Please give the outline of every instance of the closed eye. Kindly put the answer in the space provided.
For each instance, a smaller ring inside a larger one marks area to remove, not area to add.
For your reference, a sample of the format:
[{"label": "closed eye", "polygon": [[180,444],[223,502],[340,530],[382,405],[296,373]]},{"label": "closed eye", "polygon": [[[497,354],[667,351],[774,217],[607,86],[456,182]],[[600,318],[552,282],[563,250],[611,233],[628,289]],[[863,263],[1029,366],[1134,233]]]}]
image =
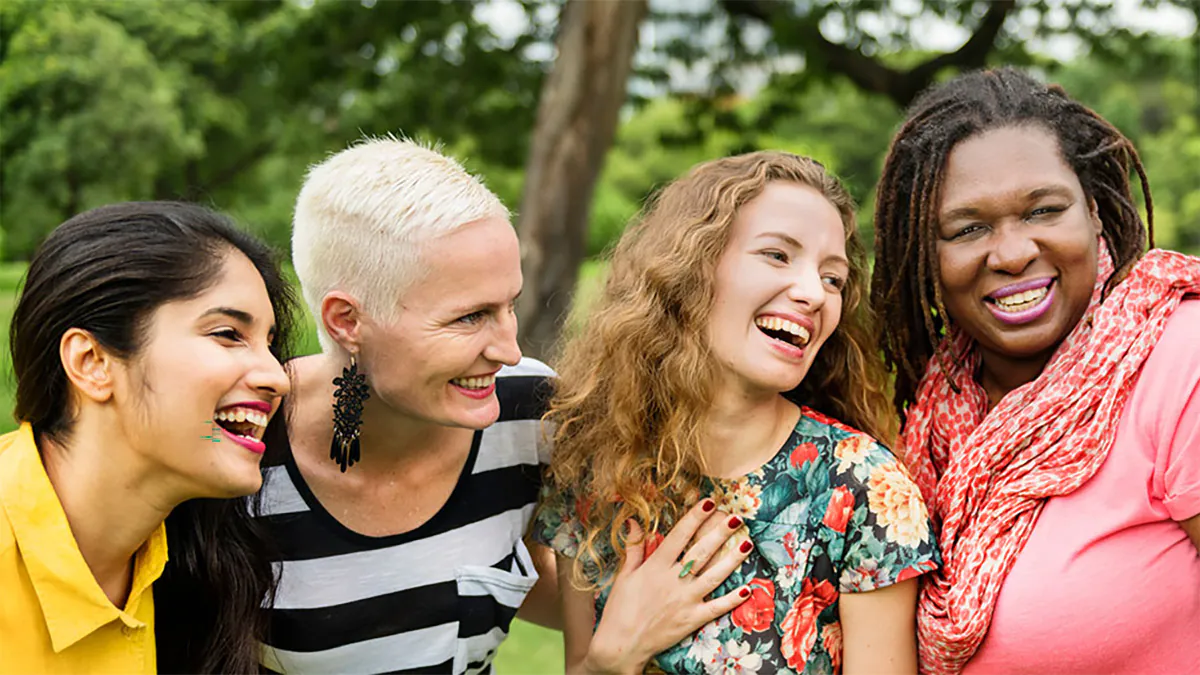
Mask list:
[{"label": "closed eye", "polygon": [[1060,213],[1066,210],[1065,208],[1056,206],[1046,206],[1037,208],[1031,211],[1028,217],[1033,218]]},{"label": "closed eye", "polygon": [[958,239],[975,233],[984,229],[981,225],[967,225],[967,226],[953,233],[948,239],[952,240]]},{"label": "closed eye", "polygon": [[241,342],[243,341],[241,333],[232,328],[224,328],[210,333],[210,336],[231,342]]}]

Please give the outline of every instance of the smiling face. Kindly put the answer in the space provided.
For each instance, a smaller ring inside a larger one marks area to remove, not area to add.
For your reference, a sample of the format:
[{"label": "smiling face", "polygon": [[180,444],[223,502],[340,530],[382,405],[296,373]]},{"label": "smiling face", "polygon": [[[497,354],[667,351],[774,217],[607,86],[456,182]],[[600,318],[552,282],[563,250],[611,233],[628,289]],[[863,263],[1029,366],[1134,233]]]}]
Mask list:
[{"label": "smiling face", "polygon": [[1055,136],[1037,125],[994,129],[960,142],[948,156],[942,189],[936,245],[944,305],[951,319],[988,353],[1019,360],[1044,361],[1080,321],[1089,303],[1097,276],[1100,222],[1075,173],[1063,160]]},{"label": "smiling face", "polygon": [[265,448],[260,440],[267,421],[278,406],[279,398],[289,391],[288,377],[270,350],[276,317],[260,273],[244,254],[231,249],[224,255],[217,281],[196,297],[162,304],[149,318],[141,350],[127,362],[118,361],[114,398],[120,430],[139,454],[163,476],[163,485],[171,485],[178,498],[238,496],[255,492],[261,485],[259,462]]},{"label": "smiling face", "polygon": [[842,292],[849,274],[843,224],[838,209],[817,190],[801,183],[774,181],[739,210],[730,231],[727,245],[716,267],[713,305],[709,320],[708,337],[714,359],[723,367],[725,384],[752,393],[790,391],[801,383],[821,347],[839,324],[842,308]]},{"label": "smiling face", "polygon": [[383,405],[404,416],[441,425],[479,429],[494,423],[499,417],[499,403],[495,395],[494,375],[504,365],[515,365],[522,358],[516,339],[514,304],[522,286],[519,245],[514,230],[505,217],[489,217],[463,226],[425,243],[422,255],[423,277],[405,288],[401,295],[397,321],[387,324],[364,320],[360,359],[374,393],[367,405]]}]

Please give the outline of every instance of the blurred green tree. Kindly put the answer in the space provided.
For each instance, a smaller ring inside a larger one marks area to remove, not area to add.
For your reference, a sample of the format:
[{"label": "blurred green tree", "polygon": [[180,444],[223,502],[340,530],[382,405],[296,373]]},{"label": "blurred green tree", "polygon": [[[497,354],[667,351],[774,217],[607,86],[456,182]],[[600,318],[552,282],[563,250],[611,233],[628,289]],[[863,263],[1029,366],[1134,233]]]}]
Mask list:
[{"label": "blurred green tree", "polygon": [[[396,132],[445,141],[519,213],[528,243],[557,255],[552,268],[526,273],[540,300],[522,315],[524,329],[541,335],[533,354],[544,354],[568,307],[578,262],[609,244],[649,190],[704,158],[763,147],[785,147],[816,156],[842,175],[868,215],[878,166],[901,107],[920,89],[961,69],[1002,62],[1031,66],[1056,79],[1130,133],[1141,148],[1154,183],[1160,243],[1183,248],[1200,247],[1200,193],[1195,189],[1200,38],[1167,40],[1124,27],[1111,0],[1010,0],[654,0],[642,24],[626,100],[645,107],[616,131],[616,149],[609,154],[610,114],[581,115],[570,134],[588,141],[588,161],[569,163],[570,208],[532,208],[545,191],[525,185],[524,175],[541,176],[530,146],[539,126],[538,103],[554,58],[562,1],[501,2],[520,19],[504,29],[486,11],[492,3],[298,0],[50,2],[11,0],[0,4],[0,204],[4,258],[25,259],[44,234],[75,211],[121,199],[182,198],[214,203],[285,246],[292,200],[308,164],[362,136]],[[958,25],[962,43],[942,53],[914,47],[931,25]],[[1037,41],[1064,36],[1077,40],[1080,57],[1063,68],[1038,52]],[[1147,4],[1200,12],[1198,0],[1159,0]],[[577,105],[600,105],[583,95]]]},{"label": "blurred green tree", "polygon": [[5,159],[0,194],[0,222],[9,234],[5,255],[21,259],[63,218],[97,204],[120,199],[186,199],[215,202],[228,209],[267,218],[258,228],[286,242],[287,208],[308,162],[365,134],[403,133],[411,136],[452,139],[471,135],[478,159],[498,166],[517,167],[523,162],[544,64],[523,57],[530,42],[546,40],[551,28],[530,9],[529,29],[506,42],[475,16],[474,4],[454,2],[172,2],[165,0],[99,3],[14,0],[0,5],[0,103],[0,149]]}]

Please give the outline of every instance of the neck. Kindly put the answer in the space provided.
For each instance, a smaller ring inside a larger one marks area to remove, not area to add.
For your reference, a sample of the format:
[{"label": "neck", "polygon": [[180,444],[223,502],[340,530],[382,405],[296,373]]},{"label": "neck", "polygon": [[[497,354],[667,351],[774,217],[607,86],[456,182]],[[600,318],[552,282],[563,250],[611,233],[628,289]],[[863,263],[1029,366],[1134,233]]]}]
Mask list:
[{"label": "neck", "polygon": [[111,430],[121,428],[115,420],[101,420],[85,412],[79,416],[69,439],[63,446],[47,440],[38,441],[47,473],[66,515],[72,534],[87,565],[109,600],[118,608],[124,607],[131,586],[134,555],[160,525],[178,502],[162,495],[160,483],[123,438],[112,438]]},{"label": "neck", "polygon": [[774,456],[796,422],[798,411],[797,407],[777,393],[771,392],[753,394],[730,387],[719,387],[713,404],[707,414],[703,432],[704,444],[702,450],[707,474],[718,477],[738,477],[756,469]]},{"label": "neck", "polygon": [[1012,358],[999,353],[981,349],[981,369],[978,380],[988,396],[989,408],[994,406],[1010,392],[1036,379],[1043,371],[1054,352],[1053,349],[1044,354],[1025,358]]},{"label": "neck", "polygon": [[[359,474],[385,475],[410,471],[426,462],[441,464],[454,457],[456,453],[447,453],[444,449],[458,445],[468,451],[475,430],[446,426],[401,414],[373,395],[363,403],[360,443],[360,460],[355,466]],[[312,449],[327,455],[333,436],[332,417],[333,379],[341,374],[345,359],[320,354],[309,367],[301,370],[293,385],[293,394],[297,401],[297,419],[318,421],[321,426],[307,437],[318,439]]]}]

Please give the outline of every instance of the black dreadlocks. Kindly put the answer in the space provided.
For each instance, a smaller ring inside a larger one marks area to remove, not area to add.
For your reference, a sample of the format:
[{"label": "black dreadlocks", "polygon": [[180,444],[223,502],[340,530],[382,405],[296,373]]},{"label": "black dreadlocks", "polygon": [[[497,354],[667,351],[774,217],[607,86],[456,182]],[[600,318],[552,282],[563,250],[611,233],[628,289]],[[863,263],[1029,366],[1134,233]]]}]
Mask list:
[{"label": "black dreadlocks", "polygon": [[896,376],[893,403],[903,420],[907,405],[913,402],[919,381],[946,327],[946,312],[941,298],[935,240],[940,192],[947,156],[958,143],[988,130],[1011,126],[1038,124],[1057,137],[1061,155],[1078,176],[1085,194],[1095,200],[1102,223],[1102,235],[1117,271],[1107,282],[1106,293],[1142,254],[1148,237],[1131,192],[1130,170],[1136,171],[1145,198],[1150,245],[1153,245],[1153,214],[1148,179],[1134,146],[1121,132],[1089,108],[1070,98],[1060,86],[1043,84],[1016,69],[1004,68],[966,74],[923,93],[914,103],[891,144],[878,187],[875,217],[875,263],[871,286],[871,305],[882,323],[882,345],[886,363]]}]

